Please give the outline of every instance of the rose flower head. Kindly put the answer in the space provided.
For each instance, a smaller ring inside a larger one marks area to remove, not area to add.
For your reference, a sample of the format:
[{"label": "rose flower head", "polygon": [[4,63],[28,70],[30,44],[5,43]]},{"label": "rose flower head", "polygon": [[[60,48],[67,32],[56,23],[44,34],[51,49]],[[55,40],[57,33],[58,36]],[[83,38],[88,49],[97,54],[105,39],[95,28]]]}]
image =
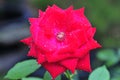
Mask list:
[{"label": "rose flower head", "polygon": [[73,74],[75,70],[83,70],[89,72],[91,71],[90,60],[90,50],[101,47],[100,44],[98,44],[96,40],[93,39],[94,33],[95,35],[96,28],[93,28],[88,20],[84,14],[84,8],[76,9],[78,10],[73,10],[73,8],[72,6],[64,10],[60,8],[55,5],[54,4],[51,8],[49,5],[45,12],[39,10],[39,17],[37,18],[31,18],[29,19],[30,23],[30,28],[31,36],[25,39],[21,40],[22,42],[26,44],[30,47],[30,52],[29,50],[28,56],[31,56],[37,59],[38,64],[40,64],[51,74],[52,78],[55,78],[60,74],[67,70],[70,70]]}]

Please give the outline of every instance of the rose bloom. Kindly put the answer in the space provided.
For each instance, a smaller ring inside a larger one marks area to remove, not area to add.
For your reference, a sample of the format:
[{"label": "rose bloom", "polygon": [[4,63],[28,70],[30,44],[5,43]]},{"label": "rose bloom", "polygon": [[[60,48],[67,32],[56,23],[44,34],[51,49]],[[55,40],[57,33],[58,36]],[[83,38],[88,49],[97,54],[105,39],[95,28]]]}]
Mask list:
[{"label": "rose bloom", "polygon": [[29,20],[31,25],[30,28],[31,36],[25,39],[21,40],[22,42],[26,44],[30,47],[30,52],[29,50],[28,56],[31,56],[37,59],[38,64],[40,64],[51,74],[52,78],[55,78],[60,74],[67,70],[70,70],[73,74],[75,70],[83,70],[89,72],[91,71],[90,60],[90,55],[89,57],[90,50],[101,47],[100,44],[98,44],[96,40],[93,39],[94,33],[95,35],[96,28],[93,28],[87,18],[85,17],[84,12],[84,8],[76,9],[78,10],[73,10],[73,8],[72,6],[64,10],[60,8],[55,5],[54,4],[51,8],[49,5],[45,12],[41,12],[43,11],[39,10],[39,17],[37,18],[30,18]]}]

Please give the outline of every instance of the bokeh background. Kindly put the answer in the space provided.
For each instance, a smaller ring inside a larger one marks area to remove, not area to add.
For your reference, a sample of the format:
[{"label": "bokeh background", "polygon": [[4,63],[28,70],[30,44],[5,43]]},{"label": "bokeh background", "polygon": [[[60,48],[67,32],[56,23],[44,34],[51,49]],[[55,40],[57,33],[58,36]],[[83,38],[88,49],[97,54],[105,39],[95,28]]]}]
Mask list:
[{"label": "bokeh background", "polygon": [[[91,51],[91,60],[92,68],[94,69],[99,66],[104,65],[106,65],[111,75],[111,80],[120,80],[120,33],[120,0],[0,0],[0,80],[6,80],[2,78],[10,68],[18,62],[26,59],[30,59],[26,55],[29,49],[28,47],[21,43],[20,44],[20,40],[30,35],[29,30],[29,25],[28,18],[31,17],[37,17],[38,15],[38,9],[40,9],[44,11],[47,7],[49,5],[55,4],[64,9],[72,5],[74,6],[74,9],[79,9],[77,8],[85,7],[85,14],[88,18],[93,26],[97,28],[97,32],[96,33],[95,38],[100,44],[101,42],[102,47],[103,48]],[[80,76],[79,77],[84,80],[87,80],[88,74],[89,73],[83,72],[79,72]],[[40,76],[41,78],[44,72],[42,67],[39,71],[31,75],[34,76]]]}]

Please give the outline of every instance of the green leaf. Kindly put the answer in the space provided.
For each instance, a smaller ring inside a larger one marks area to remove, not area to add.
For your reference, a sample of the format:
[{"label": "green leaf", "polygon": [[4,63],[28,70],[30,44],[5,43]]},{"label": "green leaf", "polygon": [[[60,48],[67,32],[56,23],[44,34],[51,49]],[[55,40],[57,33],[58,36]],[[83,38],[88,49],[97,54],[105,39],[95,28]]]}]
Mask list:
[{"label": "green leaf", "polygon": [[61,80],[61,76],[59,76],[54,80]]},{"label": "green leaf", "polygon": [[110,79],[112,80],[120,80],[120,77],[114,77],[112,78]]},{"label": "green leaf", "polygon": [[99,59],[103,61],[105,61],[107,66],[111,66],[115,64],[119,61],[119,57],[117,56],[113,50],[109,49],[104,49],[106,50],[102,50],[98,52],[97,57]]},{"label": "green leaf", "polygon": [[22,62],[17,63],[12,69],[10,69],[5,77],[5,78],[12,79],[20,79],[25,77],[29,75],[35,71],[41,66],[37,64],[36,60],[32,59],[31,60],[27,60]]},{"label": "green leaf", "polygon": [[33,77],[30,77],[26,78],[22,78],[22,80],[42,80],[44,79]]},{"label": "green leaf", "polygon": [[109,72],[105,66],[101,66],[103,67],[100,67],[94,70],[90,75],[88,80],[110,80],[110,76]]},{"label": "green leaf", "polygon": [[[51,80],[52,78],[48,71],[46,71],[44,75],[44,79],[42,80]],[[59,76],[54,80],[61,80],[61,76]]]},{"label": "green leaf", "polygon": [[44,75],[44,76],[43,80],[51,80],[51,76],[48,72],[47,70]]}]

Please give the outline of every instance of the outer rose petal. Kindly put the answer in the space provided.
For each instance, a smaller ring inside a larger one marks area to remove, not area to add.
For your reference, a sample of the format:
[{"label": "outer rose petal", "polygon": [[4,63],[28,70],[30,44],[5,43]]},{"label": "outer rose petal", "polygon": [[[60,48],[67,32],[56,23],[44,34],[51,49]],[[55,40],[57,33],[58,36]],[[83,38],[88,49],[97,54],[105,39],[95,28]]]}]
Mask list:
[{"label": "outer rose petal", "polygon": [[32,42],[32,38],[31,37],[27,37],[29,38],[26,38],[20,41],[22,42],[29,46]]},{"label": "outer rose petal", "polygon": [[89,53],[87,53],[87,55],[80,59],[79,60],[77,65],[77,69],[82,70],[89,72],[91,72],[90,60]]},{"label": "outer rose petal", "polygon": [[39,23],[38,20],[39,22],[39,18],[29,18],[29,22],[32,23],[30,24],[35,26],[36,24],[36,27]]},{"label": "outer rose petal", "polygon": [[78,59],[76,58],[71,58],[64,60],[59,63],[68,69],[72,71],[70,72],[74,73],[75,70],[77,65]]},{"label": "outer rose petal", "polygon": [[30,47],[30,51],[28,52],[28,56],[31,56],[37,58],[37,52],[35,48],[35,44],[33,42],[32,38],[30,37],[27,38],[20,41],[24,43]]},{"label": "outer rose petal", "polygon": [[53,9],[61,11],[63,10],[54,4],[52,7]]},{"label": "outer rose petal", "polygon": [[45,55],[40,52],[39,51],[37,60],[39,64],[41,64],[47,61],[45,57]]},{"label": "outer rose petal", "polygon": [[89,28],[87,31],[87,35],[88,39],[93,38],[94,35],[96,31],[96,28]]},{"label": "outer rose petal", "polygon": [[62,54],[52,53],[54,54],[46,54],[47,61],[50,62],[55,62],[69,58],[71,55],[70,53],[65,53],[64,55]]},{"label": "outer rose petal", "polygon": [[101,46],[96,40],[92,39],[90,39],[87,45],[86,43],[86,45],[90,50],[98,48],[102,47]]},{"label": "outer rose petal", "polygon": [[43,13],[40,9],[39,11],[39,17],[43,16],[44,12]]},{"label": "outer rose petal", "polygon": [[[69,34],[71,34],[71,37],[75,37],[76,39],[76,41],[79,46],[79,47],[84,44],[87,40],[87,38],[84,30],[78,30],[80,29],[73,31]],[[71,43],[73,43],[73,42],[74,41],[70,40]],[[73,45],[74,45],[75,44],[73,44]],[[76,46],[77,46],[77,45],[76,44]],[[76,47],[76,49],[77,49],[77,48]]]},{"label": "outer rose petal", "polygon": [[37,58],[37,52],[35,48],[35,46],[36,45],[32,44],[30,46],[30,51],[29,51],[27,56],[31,56],[35,58]]},{"label": "outer rose petal", "polygon": [[51,74],[52,78],[55,78],[66,70],[66,68],[60,65],[58,62],[54,63],[48,63],[46,62],[42,64],[49,73]]},{"label": "outer rose petal", "polygon": [[73,11],[73,6],[69,6],[71,7],[68,7],[65,11],[69,13],[69,12]]},{"label": "outer rose petal", "polygon": [[85,30],[90,27],[91,27],[91,24],[88,20],[84,14],[84,8],[80,8],[80,9],[74,11],[74,19],[79,22],[82,27],[83,25],[84,30]]},{"label": "outer rose petal", "polygon": [[102,47],[101,46],[101,45],[97,43],[98,42],[93,39],[92,39],[90,40],[86,43],[86,44],[82,46],[78,49],[76,50],[74,55],[77,57],[78,55],[80,59],[81,58],[85,55],[86,55],[87,52],[94,49]]},{"label": "outer rose petal", "polygon": [[84,7],[76,10],[75,9],[75,13],[80,15],[84,15],[84,12],[85,8]]}]

